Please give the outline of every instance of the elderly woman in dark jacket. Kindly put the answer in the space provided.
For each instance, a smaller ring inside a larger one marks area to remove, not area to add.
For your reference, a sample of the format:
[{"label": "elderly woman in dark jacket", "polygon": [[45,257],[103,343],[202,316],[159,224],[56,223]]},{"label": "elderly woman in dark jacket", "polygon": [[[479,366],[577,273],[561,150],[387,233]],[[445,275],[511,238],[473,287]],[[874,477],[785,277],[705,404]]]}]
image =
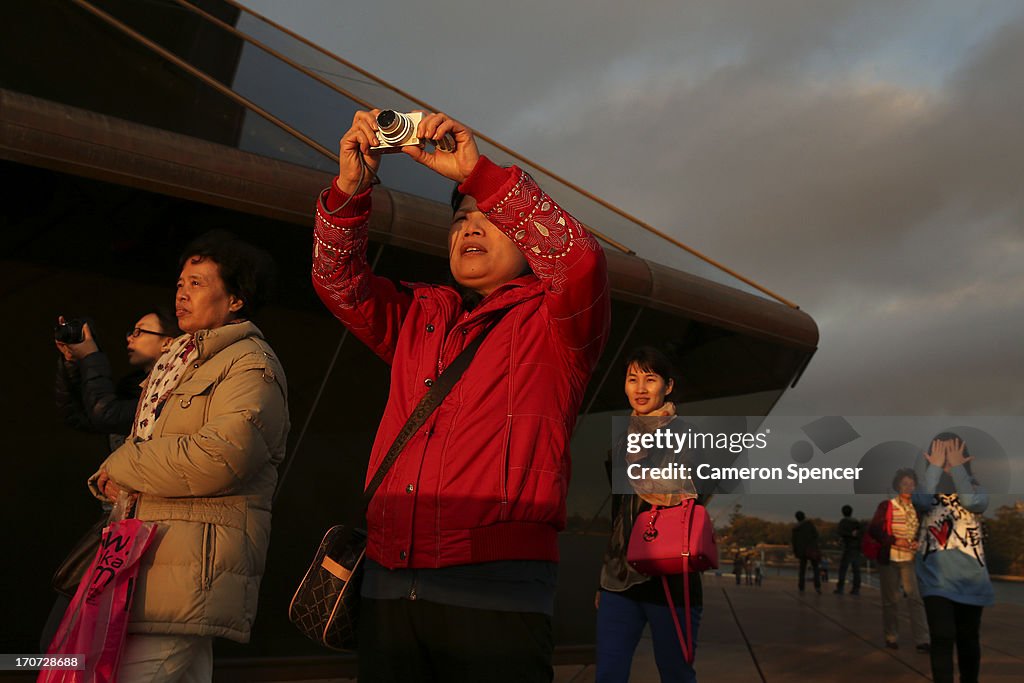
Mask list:
[{"label": "elderly woman in dark jacket", "polygon": [[[600,588],[594,601],[598,610],[596,679],[598,683],[624,682],[628,680],[633,655],[645,625],[650,625],[656,663],[663,682],[696,682],[695,670],[685,659],[662,581],[636,571],[627,561],[626,553],[634,522],[640,513],[653,507],[677,505],[686,498],[699,497],[691,481],[682,482],[689,491],[681,492],[678,481],[669,485],[669,489],[660,490],[642,482],[631,482],[635,494],[612,494],[612,532],[601,569]],[[666,428],[681,431],[682,418],[676,416],[674,404],[665,400],[675,387],[671,362],[656,348],[642,347],[629,354],[626,363],[625,392],[633,409],[629,433],[647,433]],[[696,634],[702,613],[702,585],[699,572],[691,572],[687,583],[683,575],[668,576],[668,585],[681,627],[693,629],[692,643],[696,648]],[[612,453],[616,472],[633,463],[654,467],[667,464],[666,454],[649,448],[631,455],[621,442]],[[688,582],[690,614],[685,614],[685,591]],[[679,460],[674,452],[669,452],[673,460]]]}]

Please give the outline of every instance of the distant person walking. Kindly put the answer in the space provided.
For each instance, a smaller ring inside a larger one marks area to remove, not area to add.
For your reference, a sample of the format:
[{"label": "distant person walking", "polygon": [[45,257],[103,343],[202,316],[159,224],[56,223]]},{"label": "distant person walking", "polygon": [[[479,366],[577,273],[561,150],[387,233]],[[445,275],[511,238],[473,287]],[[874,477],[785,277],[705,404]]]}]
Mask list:
[{"label": "distant person walking", "polygon": [[847,569],[852,569],[852,583],[850,595],[859,595],[861,580],[860,570],[861,556],[860,546],[862,539],[862,527],[860,521],[852,517],[853,510],[851,506],[845,504],[841,509],[843,517],[838,524],[837,532],[841,539],[842,550],[835,594],[843,594]]},{"label": "distant person walking", "polygon": [[917,476],[912,469],[897,470],[892,487],[899,493],[895,497],[880,503],[869,526],[868,532],[880,545],[877,559],[882,599],[883,625],[886,648],[898,649],[898,608],[901,595],[900,589],[901,585],[906,597],[911,624],[911,630],[918,652],[929,652],[929,632],[920,595],[913,563],[914,555],[917,549],[918,517],[911,499],[917,484]]},{"label": "distant person walking", "polygon": [[916,572],[931,633],[931,666],[934,683],[953,683],[953,650],[955,644],[961,683],[978,683],[980,667],[980,623],[984,605],[993,605],[994,595],[986,563],[982,539],[982,514],[988,506],[988,496],[973,477],[969,464],[972,459],[965,444],[955,433],[941,433],[933,440],[930,451],[919,462],[921,484],[912,500],[921,513],[921,541],[916,558]]},{"label": "distant person walking", "polygon": [[794,514],[798,524],[792,529],[792,545],[794,554],[799,561],[799,567],[798,588],[800,592],[804,592],[807,566],[810,562],[816,593],[821,594],[821,580],[820,569],[821,553],[818,543],[818,531],[812,522],[808,520],[802,511],[798,511]]}]

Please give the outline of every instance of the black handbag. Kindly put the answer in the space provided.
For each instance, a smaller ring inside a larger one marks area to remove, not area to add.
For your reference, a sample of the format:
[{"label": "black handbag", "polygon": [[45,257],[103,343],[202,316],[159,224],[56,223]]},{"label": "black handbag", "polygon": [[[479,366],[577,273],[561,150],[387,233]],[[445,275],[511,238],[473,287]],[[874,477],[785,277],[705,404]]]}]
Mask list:
[{"label": "black handbag", "polygon": [[[338,651],[355,651],[357,644],[357,625],[367,534],[361,527],[361,518],[350,524],[333,526],[326,533],[289,606],[289,620],[306,636],[321,645]],[[414,410],[393,443],[363,494],[361,510],[364,513],[388,471],[410,438],[441,403],[465,371],[485,337],[504,315],[506,310],[496,315],[491,325],[468,345],[442,373]]]},{"label": "black handbag", "polygon": [[68,597],[73,597],[86,572],[96,556],[100,543],[103,530],[108,523],[108,513],[104,513],[75,544],[70,552],[57,569],[51,580],[51,585],[54,590]]}]

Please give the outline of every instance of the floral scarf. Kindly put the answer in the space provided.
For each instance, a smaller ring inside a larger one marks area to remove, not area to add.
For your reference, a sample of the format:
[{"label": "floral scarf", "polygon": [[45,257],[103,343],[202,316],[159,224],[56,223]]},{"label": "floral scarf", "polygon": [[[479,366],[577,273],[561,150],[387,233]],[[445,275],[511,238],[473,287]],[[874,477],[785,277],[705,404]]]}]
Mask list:
[{"label": "floral scarf", "polygon": [[194,335],[185,334],[175,340],[167,351],[161,356],[144,385],[142,398],[140,399],[131,436],[134,441],[147,441],[152,437],[156,422],[168,397],[177,386],[189,363],[197,351]]},{"label": "floral scarf", "polygon": [[[628,430],[630,434],[643,433],[652,433],[669,425],[677,416],[674,402],[665,402],[661,407],[643,416],[639,416],[634,409],[632,413]],[[676,491],[669,493],[661,493],[656,490],[660,486],[654,482],[637,482],[631,482],[639,497],[652,505],[665,506],[671,506],[679,504],[684,499],[693,498],[697,496],[693,482],[688,482],[689,487],[694,491],[685,493]],[[632,454],[626,454],[626,461],[631,464],[643,460],[648,457],[647,449],[640,449],[640,453]],[[669,484],[670,488],[679,489],[678,484]]]},{"label": "floral scarf", "polygon": [[651,433],[668,425],[676,416],[676,411],[674,403],[670,402],[666,402],[659,408],[652,411],[644,416],[639,416],[635,410],[631,413],[629,429],[629,433]]}]

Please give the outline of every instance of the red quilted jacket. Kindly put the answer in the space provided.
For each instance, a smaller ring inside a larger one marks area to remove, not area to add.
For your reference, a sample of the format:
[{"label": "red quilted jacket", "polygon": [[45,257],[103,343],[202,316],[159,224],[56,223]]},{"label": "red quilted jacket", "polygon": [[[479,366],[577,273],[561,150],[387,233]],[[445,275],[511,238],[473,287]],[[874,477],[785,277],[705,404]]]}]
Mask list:
[{"label": "red quilted jacket", "polygon": [[586,386],[607,340],[611,310],[604,251],[592,236],[518,168],[501,168],[483,158],[460,189],[475,198],[481,211],[522,249],[535,275],[522,276],[496,289],[471,311],[464,310],[459,292],[446,285],[409,284],[406,290],[371,273],[366,258],[369,191],[359,195],[335,217],[326,212],[345,198],[333,185],[321,195],[315,221],[313,285],[330,311],[392,368],[390,395],[372,450],[367,482],[428,387],[471,340],[489,325],[497,311],[509,311],[489,333],[462,379],[407,445],[376,494],[368,512],[368,556],[388,568],[430,568],[510,559],[558,560],[557,532],[565,526],[565,502],[570,476],[569,442]]}]

